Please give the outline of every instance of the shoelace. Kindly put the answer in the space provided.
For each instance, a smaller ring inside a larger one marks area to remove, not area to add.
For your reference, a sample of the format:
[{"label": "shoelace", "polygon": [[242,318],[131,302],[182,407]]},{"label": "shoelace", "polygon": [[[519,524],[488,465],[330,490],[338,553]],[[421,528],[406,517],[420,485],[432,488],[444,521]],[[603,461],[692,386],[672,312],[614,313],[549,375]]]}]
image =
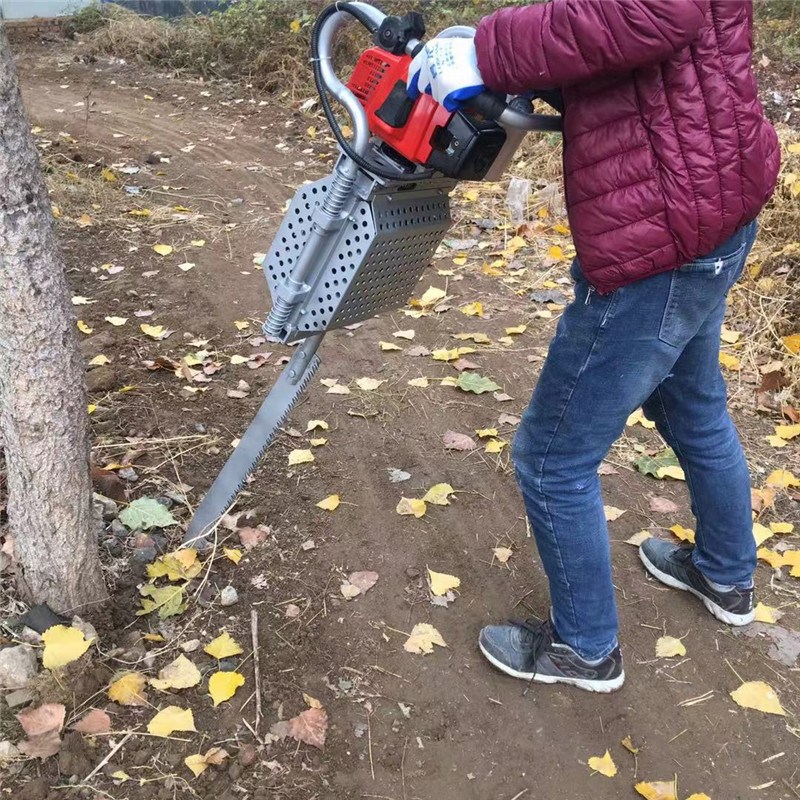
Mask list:
[{"label": "shoelace", "polygon": [[522,695],[526,695],[536,676],[536,666],[539,657],[554,640],[552,625],[548,620],[543,621],[534,617],[526,619],[510,619],[511,624],[522,628],[528,631],[533,637],[532,648],[532,659],[533,663],[532,676]]}]

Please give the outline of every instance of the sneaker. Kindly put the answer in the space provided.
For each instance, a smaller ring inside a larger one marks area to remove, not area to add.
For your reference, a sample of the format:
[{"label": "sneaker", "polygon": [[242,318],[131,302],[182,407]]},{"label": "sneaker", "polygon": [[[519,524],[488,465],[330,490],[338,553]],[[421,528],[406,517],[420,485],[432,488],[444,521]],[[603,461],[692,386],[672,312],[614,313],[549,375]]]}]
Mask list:
[{"label": "sneaker", "polygon": [[524,680],[548,684],[564,683],[589,691],[607,693],[618,689],[625,683],[621,652],[618,646],[608,657],[596,663],[583,660],[570,646],[558,641],[551,622],[531,619],[524,621],[513,621],[509,624],[487,626],[481,630],[478,641],[480,650],[490,663],[506,674]]},{"label": "sneaker", "polygon": [[755,615],[754,606],[754,589],[734,587],[724,592],[714,588],[694,564],[692,558],[694,546],[677,546],[667,541],[651,538],[643,542],[639,550],[640,559],[649,573],[667,586],[689,592],[699,598],[710,613],[719,620],[730,625],[739,626],[745,625],[753,621]]}]

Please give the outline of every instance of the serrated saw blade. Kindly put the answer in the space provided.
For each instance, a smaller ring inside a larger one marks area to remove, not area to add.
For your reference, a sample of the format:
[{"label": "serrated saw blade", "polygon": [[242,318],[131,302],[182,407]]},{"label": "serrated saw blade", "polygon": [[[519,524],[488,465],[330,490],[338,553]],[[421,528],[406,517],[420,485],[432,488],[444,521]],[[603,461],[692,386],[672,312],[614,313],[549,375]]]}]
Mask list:
[{"label": "serrated saw blade", "polygon": [[267,396],[255,417],[241,438],[233,453],[225,464],[196,510],[190,522],[183,540],[183,546],[203,546],[206,535],[214,528],[220,518],[228,509],[250,474],[257,466],[261,458],[320,365],[320,359],[314,354],[309,360],[300,380],[292,381],[292,363],[284,369]]}]

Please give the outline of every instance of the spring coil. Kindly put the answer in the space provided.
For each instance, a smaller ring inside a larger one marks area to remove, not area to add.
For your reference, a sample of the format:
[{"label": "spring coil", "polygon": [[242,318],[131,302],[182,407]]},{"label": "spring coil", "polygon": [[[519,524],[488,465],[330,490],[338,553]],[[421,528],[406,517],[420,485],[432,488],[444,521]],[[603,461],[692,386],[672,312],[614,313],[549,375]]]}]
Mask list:
[{"label": "spring coil", "polygon": [[290,318],[294,305],[278,294],[274,299],[273,305],[266,320],[263,325],[262,329],[265,335],[272,338],[279,338],[283,335],[283,331]]},{"label": "spring coil", "polygon": [[335,218],[340,216],[347,201],[350,199],[353,186],[355,182],[355,175],[351,176],[346,175],[337,170],[334,177],[322,207],[322,211],[330,216]]}]

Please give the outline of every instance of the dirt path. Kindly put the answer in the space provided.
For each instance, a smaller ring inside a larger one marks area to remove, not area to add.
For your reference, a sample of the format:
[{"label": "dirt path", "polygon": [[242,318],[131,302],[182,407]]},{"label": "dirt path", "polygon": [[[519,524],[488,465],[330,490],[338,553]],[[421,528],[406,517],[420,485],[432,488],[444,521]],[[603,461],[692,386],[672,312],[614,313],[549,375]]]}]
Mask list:
[{"label": "dirt path", "polygon": [[[228,609],[211,602],[160,630],[185,638],[211,639],[224,626],[242,643],[250,640],[250,607],[259,610],[263,701],[267,725],[304,710],[303,691],[321,700],[331,719],[324,753],[291,741],[261,746],[253,763],[241,753],[253,737],[241,720],[253,721],[251,661],[243,667],[250,689],[215,711],[206,696],[191,697],[199,734],[188,744],[135,737],[114,759],[112,766],[154,783],[115,785],[103,774],[95,784],[115,798],[190,797],[183,756],[220,742],[239,758],[230,768],[210,770],[189,785],[201,798],[382,798],[388,800],[633,799],[635,781],[667,781],[677,774],[680,800],[702,791],[716,800],[800,797],[798,672],[770,659],[767,639],[738,636],[706,615],[696,602],[647,580],[628,537],[644,528],[665,537],[671,524],[692,525],[683,484],[644,477],[630,467],[635,445],[654,445],[653,433],[632,427],[610,457],[618,472],[604,476],[605,502],[627,512],[610,526],[628,683],[621,692],[605,698],[559,688],[525,686],[495,673],[482,659],[474,642],[480,626],[512,616],[547,614],[546,584],[525,524],[507,455],[445,451],[440,437],[448,430],[466,433],[495,425],[509,442],[515,427],[498,419],[523,411],[556,320],[532,316],[539,307],[480,269],[484,255],[475,252],[463,268],[438,259],[419,285],[447,288],[449,311],[411,320],[399,312],[326,337],[319,376],[352,385],[351,395],[331,395],[317,379],[289,422],[300,433],[310,419],[325,419],[331,426],[311,465],[287,469],[287,452],[309,443],[288,433],[274,445],[239,505],[253,524],[269,524],[272,536],[237,565],[217,563],[211,583],[236,586],[241,600]],[[106,223],[99,207],[95,224],[83,229],[63,218],[61,227],[75,293],[99,301],[77,309],[102,338],[87,338],[87,354],[112,357],[113,380],[93,400],[103,411],[95,418],[99,437],[144,436],[173,441],[167,459],[151,455],[135,494],[163,491],[164,480],[192,485],[195,500],[209,483],[277,374],[282,348],[248,345],[265,314],[269,296],[252,254],[265,249],[295,185],[324,171],[332,149],[320,133],[312,140],[305,130],[315,121],[291,109],[299,104],[243,95],[242,90],[171,80],[129,67],[73,63],[69,50],[27,52],[19,66],[32,122],[43,129],[68,154],[142,167],[124,182],[152,189],[124,200],[126,208],[180,205],[203,217],[157,224],[129,216],[123,225]],[[503,402],[438,386],[409,388],[409,378],[458,375],[451,365],[378,348],[379,340],[432,349],[456,346],[455,333],[481,331],[495,341],[521,322],[529,328],[509,346],[481,347],[467,356],[514,399]],[[141,362],[159,355],[180,358],[199,336],[226,356],[274,350],[268,363],[257,371],[228,364],[191,397],[171,371],[149,372]],[[776,688],[787,711],[786,719],[738,708],[728,696],[744,680],[765,680]],[[137,600],[126,554],[110,562],[118,585],[119,630],[104,632],[104,641],[126,643]],[[394,513],[400,496],[417,497],[441,481],[458,490],[449,508],[433,507],[419,520]],[[785,584],[795,595],[770,589],[770,569],[762,564],[757,577],[761,600],[786,611],[781,626],[798,629],[797,582]],[[431,605],[424,576],[426,567],[461,577],[461,592],[448,609]],[[448,645],[425,657],[404,652],[405,634],[418,622],[433,623]],[[375,570],[381,577],[367,595],[346,603],[339,584],[352,570]],[[655,640],[664,633],[684,638],[686,658],[655,659]],[[592,773],[585,762],[609,749],[620,771],[613,780]],[[121,730],[148,720],[152,711],[115,707]],[[797,504],[782,496],[768,520],[798,521]],[[30,785],[19,797],[46,797],[57,777],[43,765],[44,783]],[[139,333],[140,321],[176,330],[170,338],[157,343]],[[680,512],[657,515],[648,504],[654,494],[675,500]],[[360,393],[353,382],[364,375],[387,381],[376,392]],[[98,667],[87,697],[120,665],[110,661]],[[314,503],[335,492],[344,502],[333,514],[318,509]],[[767,422],[746,420],[753,442],[773,431]],[[458,306],[482,301],[486,318],[464,317]],[[174,436],[217,435],[192,451]],[[242,378],[253,390],[242,400],[225,396]],[[497,545],[514,548],[507,566],[492,558]],[[172,244],[176,253],[162,258],[151,250],[156,241]],[[389,468],[407,470],[410,481],[390,484]],[[759,471],[788,464],[784,453],[773,464],[754,458]],[[640,749],[636,759],[619,744],[628,735]],[[395,330],[414,328],[414,342],[392,338]],[[145,163],[155,150],[169,155],[169,163]],[[107,751],[104,742],[86,756],[92,765]],[[110,314],[130,319],[117,329],[103,321]],[[109,262],[126,267],[114,276],[99,268]],[[284,616],[288,602],[302,609],[295,620]],[[253,321],[241,335],[236,320]],[[453,235],[476,235],[474,225]]]}]

